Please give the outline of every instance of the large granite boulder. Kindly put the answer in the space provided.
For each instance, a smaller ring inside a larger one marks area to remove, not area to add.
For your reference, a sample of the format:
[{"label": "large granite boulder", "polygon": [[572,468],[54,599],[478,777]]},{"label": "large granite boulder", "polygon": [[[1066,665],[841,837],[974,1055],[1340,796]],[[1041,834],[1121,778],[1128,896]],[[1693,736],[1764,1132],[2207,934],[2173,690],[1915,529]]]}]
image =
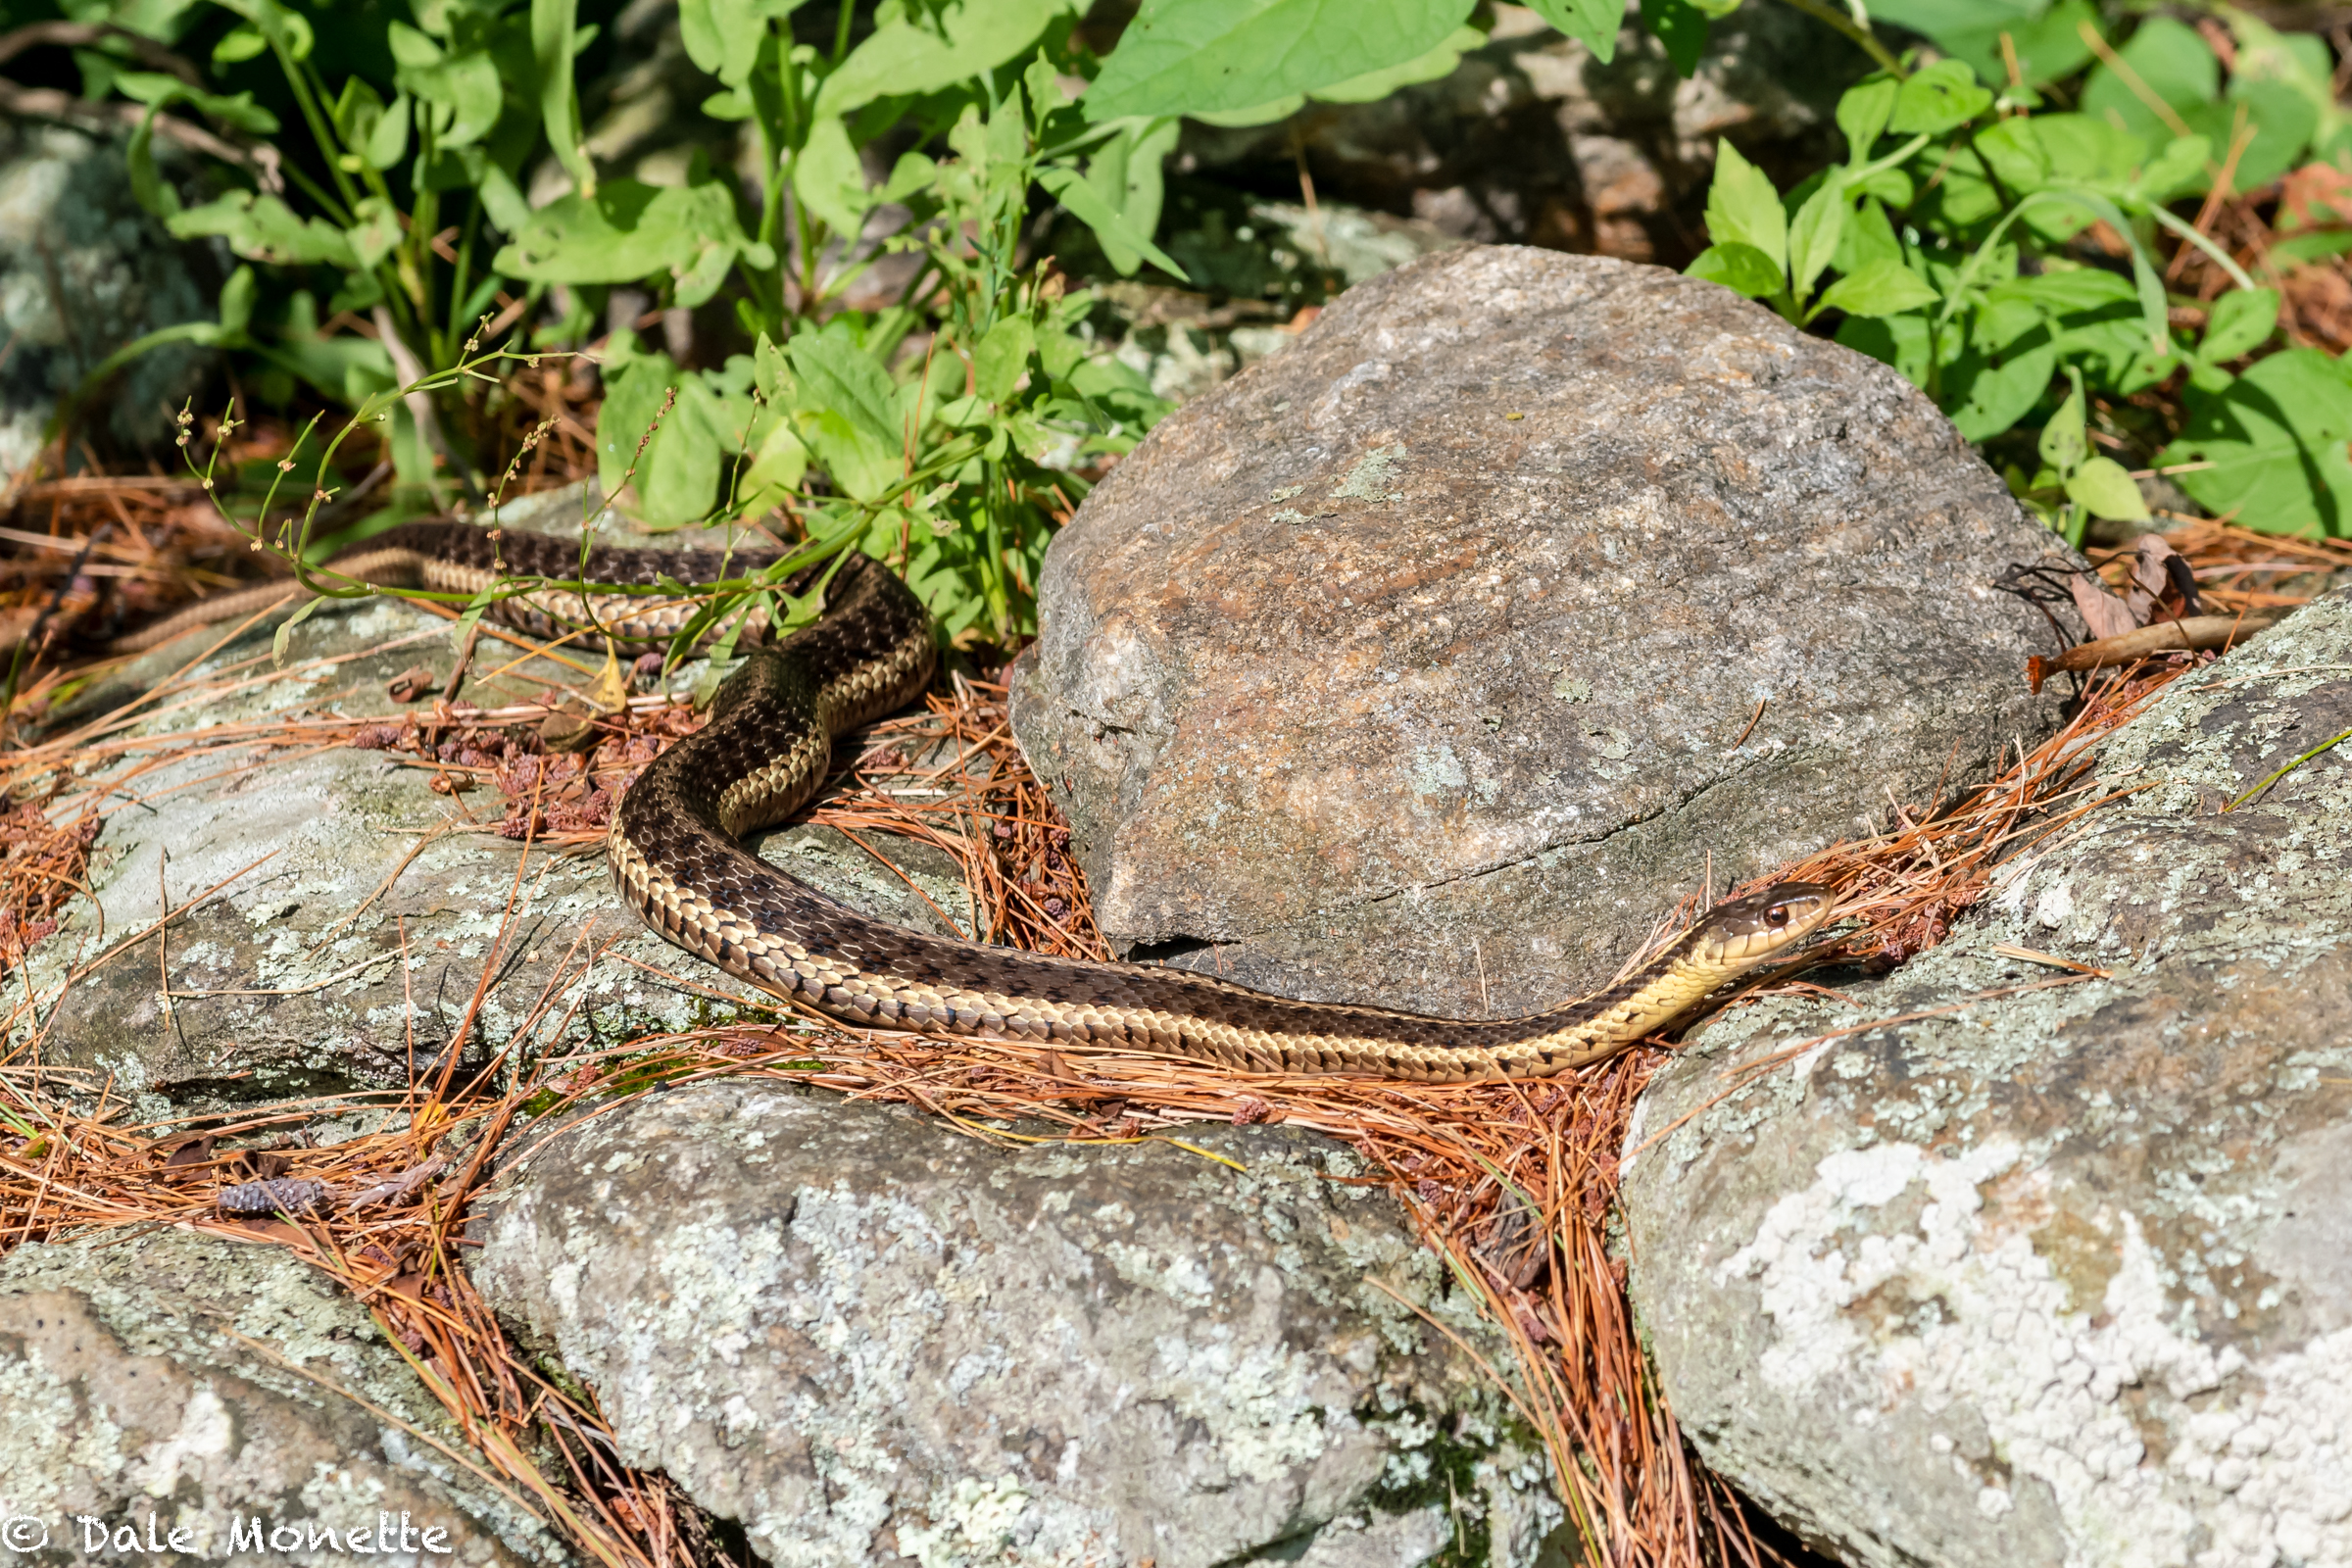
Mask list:
[{"label": "large granite boulder", "polygon": [[388,1561],[505,1568],[571,1563],[572,1555],[540,1518],[486,1482],[465,1435],[382,1335],[365,1307],[285,1249],[165,1230],[134,1236],[108,1232],[72,1244],[19,1246],[0,1261],[0,1559],[62,1565],[107,1560],[263,1561],[317,1565],[350,1563],[354,1551],[390,1553]]},{"label": "large granite boulder", "polygon": [[638,1101],[559,1134],[499,1179],[480,1227],[476,1285],[526,1343],[546,1346],[594,1390],[628,1464],[663,1469],[710,1512],[739,1521],[763,1559],[806,1567],[1156,1561],[1160,1568],[1297,1559],[1332,1568],[1403,1568],[1433,1560],[1527,1566],[1560,1517],[1538,1445],[1506,1419],[1501,1395],[1415,1308],[1504,1366],[1505,1350],[1384,1194],[1328,1180],[1364,1174],[1343,1145],[1276,1128],[1219,1128],[1177,1142],[1001,1151],[929,1117],[757,1081],[706,1082]]},{"label": "large granite boulder", "polygon": [[1071,823],[1104,932],[1120,946],[1191,953],[1182,961],[1285,994],[1467,1013],[1524,1011],[1604,980],[1678,897],[1756,873],[1858,829],[1893,791],[1916,800],[1980,771],[2012,737],[2041,734],[2056,704],[2028,696],[2017,671],[2046,626],[1991,584],[2009,563],[2038,559],[2053,543],[1921,393],[1885,365],[1805,334],[1725,289],[1645,267],[1513,248],[1469,248],[1432,257],[1349,290],[1289,349],[1173,415],[1099,486],[1050,549],[1041,586],[1042,639],[1015,674],[1013,727]]},{"label": "large granite boulder", "polygon": [[[2307,761],[2249,804],[2220,811],[2276,769],[2352,725],[2352,594],[2338,590],[2171,691],[2101,748],[2093,791],[2135,789],[2017,858],[1948,941],[1883,980],[1843,985],[1851,1004],[1780,997],[1713,1023],[1651,1085],[1629,1136],[1633,1157],[1624,1186],[1634,1298],[1672,1406],[1709,1464],[1849,1564],[1994,1568],[2030,1563],[2316,1568],[2352,1562],[2352,769],[2343,748]],[[2103,977],[1960,1004],[2067,973],[2002,953],[2004,946],[2096,966]],[[1740,1068],[1813,1043],[1790,1061],[1740,1081]],[[1909,1021],[1820,1038],[1879,1018]]]}]

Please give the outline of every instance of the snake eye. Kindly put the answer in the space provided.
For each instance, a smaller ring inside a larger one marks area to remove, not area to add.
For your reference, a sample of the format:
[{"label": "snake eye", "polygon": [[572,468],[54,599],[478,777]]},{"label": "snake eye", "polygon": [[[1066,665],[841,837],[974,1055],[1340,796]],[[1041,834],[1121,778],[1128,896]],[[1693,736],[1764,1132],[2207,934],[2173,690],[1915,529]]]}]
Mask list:
[{"label": "snake eye", "polygon": [[1768,925],[1777,928],[1786,926],[1789,918],[1789,911],[1786,906],[1776,905],[1767,909],[1765,920]]}]

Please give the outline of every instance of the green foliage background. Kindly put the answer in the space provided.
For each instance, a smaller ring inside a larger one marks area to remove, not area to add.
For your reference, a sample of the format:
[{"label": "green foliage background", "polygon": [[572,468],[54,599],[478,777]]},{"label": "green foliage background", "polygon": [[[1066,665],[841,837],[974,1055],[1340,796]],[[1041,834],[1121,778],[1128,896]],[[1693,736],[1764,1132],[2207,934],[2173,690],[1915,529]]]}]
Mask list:
[{"label": "green foliage background", "polygon": [[[599,476],[656,526],[737,525],[785,508],[808,543],[792,564],[860,546],[903,567],[951,634],[1013,638],[1033,628],[1039,561],[1093,463],[1128,450],[1165,407],[1085,328],[1091,302],[1026,251],[1033,219],[1055,206],[1090,230],[1113,270],[1186,279],[1154,239],[1182,117],[1234,126],[1281,120],[1309,100],[1365,102],[1450,73],[1492,22],[1471,0],[1146,0],[1105,56],[1084,45],[1072,0],[882,0],[869,10],[790,0],[680,0],[685,50],[718,85],[696,112],[747,130],[758,155],[743,172],[696,161],[677,185],[601,176],[583,142],[579,84],[605,64],[613,13],[591,0],[61,0],[64,16],[111,29],[76,55],[86,95],[145,106],[129,154],[135,189],[178,235],[218,237],[245,264],[223,289],[219,319],[155,334],[114,361],[175,338],[233,351],[264,398],[320,397],[387,429],[410,511],[492,488],[467,446],[464,411],[510,360],[585,341],[608,290],[644,289],[664,307],[729,309],[751,351],[691,371],[624,329],[606,343]],[[2112,456],[2120,399],[2172,384],[2185,412],[2157,460],[2198,504],[2284,533],[2352,531],[2352,378],[2325,353],[2275,349],[2278,301],[2211,245],[2187,217],[2220,180],[2249,190],[2303,163],[2352,161],[2352,118],[2335,102],[2328,46],[2214,4],[2229,63],[2196,26],[2070,0],[1744,0],[1792,6],[1858,42],[1880,66],[1838,105],[1846,157],[1786,191],[1725,141],[1705,209],[1710,245],[1690,270],[1899,368],[2006,466],[2019,496],[2078,542],[2091,517],[2145,517],[2141,488]],[[154,164],[153,117],[186,115],[270,155],[223,172],[213,199],[184,206]],[[1740,0],[1644,0],[1638,18],[1685,73]],[[2201,245],[2237,285],[2186,331],[2158,270],[2162,245]],[[1626,0],[1535,0],[1540,18],[1610,60],[1627,22]],[[844,308],[862,275],[894,255],[912,262],[894,303]],[[721,597],[715,617],[805,612],[755,579]],[[141,66],[140,38],[205,54],[201,83]],[[377,337],[322,334],[319,322],[347,311],[371,318]],[[305,524],[275,544],[314,559],[328,543]],[[552,163],[564,189],[535,207],[524,193]]]}]

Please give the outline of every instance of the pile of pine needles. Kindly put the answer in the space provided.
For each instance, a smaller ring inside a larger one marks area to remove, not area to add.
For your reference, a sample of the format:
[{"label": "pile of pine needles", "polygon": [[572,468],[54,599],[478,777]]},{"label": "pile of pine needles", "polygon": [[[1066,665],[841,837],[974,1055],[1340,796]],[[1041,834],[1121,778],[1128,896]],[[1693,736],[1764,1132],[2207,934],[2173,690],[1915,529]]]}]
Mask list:
[{"label": "pile of pine needles", "polygon": [[[554,1383],[506,1338],[466,1277],[457,1238],[492,1167],[568,1111],[610,1109],[660,1084],[759,1074],[918,1107],[999,1145],[1164,1139],[1200,1120],[1308,1128],[1345,1142],[1371,1159],[1427,1243],[1480,1300],[1512,1351],[1492,1373],[1548,1455],[1555,1485],[1592,1561],[1679,1567],[1772,1560],[1736,1494],[1695,1465],[1641,1353],[1607,1223],[1634,1101],[1674,1048],[1662,1039],[1577,1075],[1537,1082],[1432,1086],[1326,1075],[1249,1073],[1137,1052],[922,1038],[773,1010],[696,1030],[579,1050],[559,1002],[605,953],[584,944],[491,1065],[461,1080],[455,1052],[406,1089],[140,1122],[111,1083],[44,1065],[30,995],[0,1025],[14,1045],[0,1063],[0,1249],[105,1228],[164,1224],[290,1248],[365,1301],[466,1438],[451,1459],[539,1513],[610,1568],[709,1565],[725,1556],[708,1521],[666,1478],[623,1468],[591,1394]],[[164,682],[135,708],[13,754],[9,855],[0,889],[0,928],[33,933],[86,878],[82,863],[104,815],[137,807],[139,780],[164,760],[217,751],[223,772],[327,745],[372,745],[449,781],[444,828],[514,838],[523,858],[595,852],[610,804],[643,762],[697,720],[667,698],[642,697],[596,717],[593,741],[571,755],[489,742],[560,712],[558,701],[484,711],[451,704],[363,717],[318,712],[163,733],[152,721],[214,700],[236,683],[316,675],[255,663]],[[961,867],[966,906],[940,913],[985,940],[1082,958],[1107,956],[1063,824],[1011,740],[1002,684],[958,676],[925,708],[846,739],[813,822],[834,826],[886,866],[894,838],[932,844]],[[1984,890],[1995,864],[2104,804],[2090,771],[2097,743],[2208,655],[2177,655],[2086,682],[2064,730],[1951,800],[1887,803],[1887,829],[1775,872],[1833,885],[1845,925],[1797,963],[1766,975],[1725,1004],[1740,1007],[1827,964],[1889,966],[1935,944]],[[2292,602],[2352,551],[2202,522],[2173,535],[2219,605]],[[358,1113],[376,1129],[318,1148],[306,1130]],[[2055,958],[2050,986],[2087,978]],[[1695,902],[1660,925],[1661,942],[1695,912]],[[1817,1041],[1741,1070],[1768,1071]],[[730,1001],[689,975],[671,983]]]}]

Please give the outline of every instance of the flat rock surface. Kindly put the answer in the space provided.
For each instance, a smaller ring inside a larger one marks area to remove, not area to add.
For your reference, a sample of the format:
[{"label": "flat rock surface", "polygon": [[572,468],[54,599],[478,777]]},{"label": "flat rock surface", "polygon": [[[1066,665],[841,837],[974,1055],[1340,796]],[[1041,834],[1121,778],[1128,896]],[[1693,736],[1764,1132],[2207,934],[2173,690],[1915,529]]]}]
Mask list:
[{"label": "flat rock surface", "polygon": [[[10,1563],[173,1560],[150,1551],[150,1540],[186,1560],[347,1564],[389,1517],[394,1535],[381,1547],[391,1564],[451,1563],[489,1568],[569,1564],[571,1556],[540,1521],[458,1464],[452,1454],[473,1457],[463,1436],[359,1303],[283,1249],[168,1230],[141,1235],[102,1234],[81,1243],[21,1246],[0,1259],[0,1515]],[[256,1521],[272,1541],[258,1550],[231,1537]],[[93,1548],[86,1520],[100,1523],[109,1539]]]},{"label": "flat rock surface", "polygon": [[[282,745],[266,753],[216,747],[123,765],[131,806],[110,813],[89,870],[92,903],[75,900],[58,934],[36,947],[27,971],[44,1000],[44,1060],[107,1073],[129,1092],[248,1099],[406,1083],[412,1063],[433,1064],[462,1026],[487,966],[492,972],[461,1063],[485,1063],[535,1011],[571,1021],[540,1038],[608,1041],[687,1024],[731,998],[761,1006],[768,999],[652,935],[613,893],[604,855],[530,850],[486,831],[506,810],[494,789],[440,797],[411,754]],[[385,683],[414,664],[445,676],[454,655],[447,622],[393,600],[323,609],[293,629],[283,666],[272,664],[267,624],[205,659],[184,695],[157,702],[147,731],[168,734],[307,714],[397,712]],[[945,934],[941,911],[969,918],[959,869],[944,851],[892,836],[877,839],[914,888],[835,830],[802,825],[760,836],[759,851],[843,902],[895,923]],[[479,707],[537,699],[549,678],[579,679],[575,671],[530,661],[489,679],[516,651],[485,640],[484,676],[464,694]],[[116,701],[176,671],[221,634],[215,630],[160,650],[116,682]],[[168,903],[176,913],[160,938],[152,933]]]},{"label": "flat rock surface", "polygon": [[[1992,895],[1944,943],[1884,980],[1847,987],[1852,1005],[1781,998],[1713,1023],[1648,1089],[1630,1147],[1683,1121],[1626,1167],[1633,1294],[1672,1405],[1709,1463],[1793,1527],[1852,1564],[2005,1568],[2024,1563],[2224,1567],[2352,1564],[2352,771],[2341,750],[2314,759],[2227,815],[2218,807],[2352,723],[2352,595],[2338,590],[2220,662],[2184,678],[2100,750],[2099,783],[2139,789],[2004,867]],[[1952,1006],[2064,972],[1999,955],[2003,944],[2099,967],[2109,976]],[[1737,1089],[1727,1074],[1840,1027],[1936,1009],[1942,1014],[1826,1040]]]},{"label": "flat rock surface", "polygon": [[545,1345],[595,1391],[629,1464],[662,1468],[712,1513],[740,1521],[764,1559],[799,1565],[1143,1562],[1173,1568],[1296,1559],[1335,1568],[1407,1568],[1474,1540],[1465,1561],[1525,1566],[1560,1517],[1538,1447],[1502,1425],[1500,1396],[1398,1297],[1508,1364],[1385,1194],[1325,1179],[1364,1173],[1343,1145],[1275,1128],[1220,1128],[1174,1142],[1001,1151],[923,1117],[753,1080],[707,1082],[640,1100],[564,1131],[501,1176],[478,1235],[477,1286],[525,1343]]},{"label": "flat rock surface", "polygon": [[1069,818],[1106,935],[1199,967],[1283,994],[1489,1015],[1533,1009],[1603,981],[1678,897],[1749,876],[1853,831],[1894,793],[1916,799],[1979,771],[2014,737],[2041,734],[2055,706],[2026,694],[2021,661],[2049,635],[2039,616],[1991,586],[2006,564],[2038,559],[2054,545],[1928,401],[1888,367],[1798,331],[1724,289],[1646,267],[1492,246],[1439,254],[1349,290],[1288,350],[1170,416],[1092,495],[1050,549],[1041,589],[1043,636],[1014,680],[1013,726]]}]

